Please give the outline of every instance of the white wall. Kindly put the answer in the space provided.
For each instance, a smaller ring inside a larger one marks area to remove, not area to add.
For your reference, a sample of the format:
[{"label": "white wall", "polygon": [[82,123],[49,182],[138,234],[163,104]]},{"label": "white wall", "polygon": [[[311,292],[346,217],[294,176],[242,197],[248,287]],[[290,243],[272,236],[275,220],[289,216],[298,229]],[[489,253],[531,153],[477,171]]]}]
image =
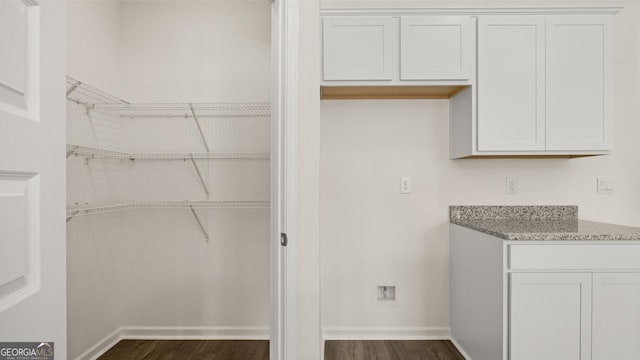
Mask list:
[{"label": "white wall", "polygon": [[241,1],[122,1],[121,58],[124,91],[124,96],[137,102],[250,102],[270,100],[270,5],[268,1],[251,0]]},{"label": "white wall", "polygon": [[[384,327],[388,334],[411,331],[427,335],[435,328],[448,326],[448,206],[458,204],[579,204],[581,218],[622,224],[640,226],[640,149],[637,145],[640,124],[637,120],[637,102],[640,94],[640,5],[629,2],[615,20],[614,155],[575,159],[537,159],[449,160],[447,100],[323,101],[321,107],[321,200],[320,229],[321,241],[322,325],[329,333],[337,327],[360,328]],[[399,305],[395,307],[376,306],[372,297],[376,281],[396,282],[399,287]],[[613,176],[615,180],[615,195],[597,195],[596,176]],[[398,193],[400,176],[412,176],[413,191],[409,196]],[[518,195],[505,195],[505,180],[507,176],[518,178]],[[351,333],[362,333],[362,329],[350,329]],[[528,4],[541,5],[546,3],[529,1]],[[419,4],[438,5],[436,1]],[[477,5],[488,2],[468,2]]]},{"label": "white wall", "polygon": [[[237,210],[202,209],[197,211],[212,240],[207,242],[190,212],[182,209],[167,210],[139,210],[74,218],[68,225],[69,281],[69,359],[74,359],[120,326],[150,326],[162,328],[193,327],[221,327],[228,330],[257,329],[267,334],[269,318],[269,209]],[[69,21],[69,75],[110,92],[129,101],[144,102],[193,102],[268,101],[270,97],[270,6],[268,2],[219,1],[215,2],[89,2],[70,2]],[[136,200],[207,200],[190,162],[128,162],[89,160],[72,156],[68,162],[68,202],[115,203]],[[90,120],[81,106],[70,104],[67,130],[69,143],[143,152],[205,151],[192,119],[148,118],[144,119],[112,118],[93,114]],[[213,200],[269,200],[269,161],[198,161]],[[270,152],[270,118],[201,118],[205,136],[214,152]],[[85,46],[93,38],[103,39],[107,44],[88,53]]]},{"label": "white wall", "polygon": [[111,93],[120,93],[122,89],[122,84],[119,79],[120,66],[119,62],[121,29],[120,23],[121,3],[117,0],[103,0],[99,1],[83,0],[69,0],[67,8],[67,70],[69,75]]}]

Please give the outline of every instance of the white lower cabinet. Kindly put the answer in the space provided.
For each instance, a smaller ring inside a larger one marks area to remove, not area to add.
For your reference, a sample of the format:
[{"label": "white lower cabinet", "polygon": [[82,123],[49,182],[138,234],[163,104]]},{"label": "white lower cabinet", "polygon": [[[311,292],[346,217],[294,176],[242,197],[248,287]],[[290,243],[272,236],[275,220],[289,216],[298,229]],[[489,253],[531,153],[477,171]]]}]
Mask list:
[{"label": "white lower cabinet", "polygon": [[553,360],[640,360],[640,273],[511,273],[509,279],[509,360],[534,360],[538,359]]},{"label": "white lower cabinet", "polygon": [[571,273],[511,273],[510,278],[510,360],[591,360],[590,328],[591,314],[591,274]]},{"label": "white lower cabinet", "polygon": [[593,317],[592,321],[593,355],[592,360],[636,360],[640,358],[640,273],[595,273],[593,277]]},{"label": "white lower cabinet", "polygon": [[472,360],[640,360],[640,241],[509,241],[453,224],[450,228],[450,318],[451,336],[457,346]]}]

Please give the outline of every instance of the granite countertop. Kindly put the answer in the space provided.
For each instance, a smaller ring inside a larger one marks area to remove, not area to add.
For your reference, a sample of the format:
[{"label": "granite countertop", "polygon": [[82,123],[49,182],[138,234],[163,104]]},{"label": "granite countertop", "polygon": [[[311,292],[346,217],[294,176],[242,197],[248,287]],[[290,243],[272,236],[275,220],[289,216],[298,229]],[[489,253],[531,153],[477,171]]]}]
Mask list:
[{"label": "granite countertop", "polygon": [[630,240],[640,240],[640,228],[590,221],[578,220],[578,206],[450,206],[450,223],[468,228],[507,240],[522,241],[568,241],[572,240],[595,241]]}]

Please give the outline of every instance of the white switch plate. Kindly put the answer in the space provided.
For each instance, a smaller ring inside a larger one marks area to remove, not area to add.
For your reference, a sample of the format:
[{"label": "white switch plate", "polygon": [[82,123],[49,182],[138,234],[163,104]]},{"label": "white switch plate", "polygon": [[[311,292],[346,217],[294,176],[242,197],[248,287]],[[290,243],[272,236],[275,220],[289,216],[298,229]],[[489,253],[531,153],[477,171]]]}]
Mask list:
[{"label": "white switch plate", "polygon": [[612,177],[606,176],[602,176],[604,177],[597,177],[597,190],[598,194],[602,194],[606,195],[613,194],[614,192],[614,181]]},{"label": "white switch plate", "polygon": [[509,194],[517,194],[518,189],[517,186],[517,180],[516,178],[508,177],[506,179],[506,193]]},{"label": "white switch plate", "polygon": [[403,194],[407,194],[411,193],[411,178],[409,177],[401,177],[400,180],[400,193]]}]

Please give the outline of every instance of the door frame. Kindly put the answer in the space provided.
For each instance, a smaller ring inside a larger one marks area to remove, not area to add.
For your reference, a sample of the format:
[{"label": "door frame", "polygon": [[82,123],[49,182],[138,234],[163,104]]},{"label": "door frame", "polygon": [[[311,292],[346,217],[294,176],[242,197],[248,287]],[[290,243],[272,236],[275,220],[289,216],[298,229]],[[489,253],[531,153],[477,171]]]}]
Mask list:
[{"label": "door frame", "polygon": [[[272,13],[271,22],[272,26],[271,45],[272,52],[271,129],[271,231],[270,241],[271,265],[270,269],[271,293],[270,350],[270,360],[297,360],[297,210],[297,128],[298,104],[298,0],[272,0]],[[286,247],[281,245],[281,233],[287,234],[288,243]]]}]

